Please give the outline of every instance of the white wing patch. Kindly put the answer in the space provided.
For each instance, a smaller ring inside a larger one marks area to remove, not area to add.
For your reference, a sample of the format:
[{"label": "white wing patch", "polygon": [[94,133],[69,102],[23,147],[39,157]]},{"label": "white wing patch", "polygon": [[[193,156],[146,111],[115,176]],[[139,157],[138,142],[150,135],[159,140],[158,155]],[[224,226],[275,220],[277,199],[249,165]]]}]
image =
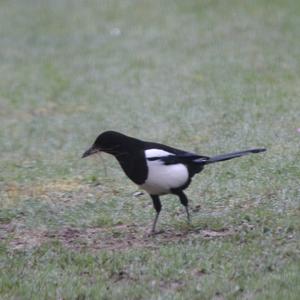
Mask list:
[{"label": "white wing patch", "polygon": [[173,155],[175,154],[159,149],[149,149],[145,151],[145,154],[146,158],[157,157],[167,156],[169,155]]},{"label": "white wing patch", "polygon": [[163,161],[159,160],[150,161],[146,158],[159,157],[171,155],[175,155],[164,150],[156,149],[150,149],[145,151],[145,153],[148,169],[148,176],[144,184],[140,185],[141,188],[145,190],[150,194],[155,195],[160,195],[169,193],[171,188],[178,188],[184,185],[187,181],[189,177],[188,171],[186,166],[182,164],[165,165]]}]

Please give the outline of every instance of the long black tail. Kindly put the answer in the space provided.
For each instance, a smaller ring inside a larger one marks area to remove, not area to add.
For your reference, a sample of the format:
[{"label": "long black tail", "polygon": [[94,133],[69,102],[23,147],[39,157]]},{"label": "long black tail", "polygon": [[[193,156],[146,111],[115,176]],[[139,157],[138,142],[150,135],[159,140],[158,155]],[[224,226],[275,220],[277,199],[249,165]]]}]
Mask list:
[{"label": "long black tail", "polygon": [[212,157],[211,157],[207,160],[202,162],[205,164],[205,165],[217,162],[229,160],[235,158],[240,157],[251,154],[256,153],[258,153],[266,151],[266,149],[264,148],[260,148],[256,149],[251,149],[243,151],[234,152],[226,154],[219,155]]}]

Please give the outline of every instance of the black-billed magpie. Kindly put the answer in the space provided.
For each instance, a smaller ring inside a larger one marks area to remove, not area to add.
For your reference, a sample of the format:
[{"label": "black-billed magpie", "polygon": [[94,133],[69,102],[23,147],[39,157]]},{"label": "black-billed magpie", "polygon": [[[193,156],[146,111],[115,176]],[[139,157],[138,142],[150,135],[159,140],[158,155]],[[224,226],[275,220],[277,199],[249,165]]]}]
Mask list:
[{"label": "black-billed magpie", "polygon": [[136,184],[147,192],[152,199],[156,213],[151,232],[155,233],[156,224],[162,207],[159,196],[167,194],[174,194],[178,196],[186,211],[188,222],[190,222],[190,216],[188,206],[188,198],[183,192],[189,185],[193,176],[203,170],[204,166],[213,163],[232,159],[253,153],[259,153],[267,150],[263,148],[252,149],[229,153],[211,157],[199,155],[194,153],[181,150],[165,145],[157,143],[144,141],[113,131],[107,131],[100,134],[92,145],[82,156],[83,158],[102,151],[115,156],[126,175]]}]

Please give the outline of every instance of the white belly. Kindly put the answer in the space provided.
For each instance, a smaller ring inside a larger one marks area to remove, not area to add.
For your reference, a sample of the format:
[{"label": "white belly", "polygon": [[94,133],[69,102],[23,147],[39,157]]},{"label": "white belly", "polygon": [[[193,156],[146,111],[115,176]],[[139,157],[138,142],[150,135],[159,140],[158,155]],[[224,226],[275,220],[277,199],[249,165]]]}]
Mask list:
[{"label": "white belly", "polygon": [[[166,165],[161,161],[157,160],[151,161],[147,160],[148,171],[148,175],[147,179],[144,184],[139,186],[150,194],[155,195],[167,194],[172,189],[178,188],[184,185],[188,180],[189,176],[188,171],[186,166],[182,164]],[[160,155],[152,150],[147,150],[146,153],[146,158],[158,156],[162,156],[162,154],[166,155],[166,151],[158,150],[161,151]]]}]

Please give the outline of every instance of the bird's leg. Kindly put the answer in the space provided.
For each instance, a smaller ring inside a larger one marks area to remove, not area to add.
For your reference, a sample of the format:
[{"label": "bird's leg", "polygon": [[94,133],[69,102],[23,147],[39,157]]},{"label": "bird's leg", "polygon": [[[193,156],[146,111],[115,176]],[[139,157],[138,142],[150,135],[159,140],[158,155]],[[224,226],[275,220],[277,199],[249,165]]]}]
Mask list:
[{"label": "bird's leg", "polygon": [[157,224],[158,219],[161,209],[162,206],[160,201],[159,196],[155,195],[150,195],[152,199],[153,203],[153,205],[156,211],[156,215],[152,226],[151,234],[155,234],[156,222]]},{"label": "bird's leg", "polygon": [[186,211],[188,224],[192,223],[191,222],[190,213],[189,214],[188,204],[188,200],[187,196],[182,192],[184,191],[178,191],[180,192],[175,193],[179,196],[181,204],[184,206]]},{"label": "bird's leg", "polygon": [[186,211],[187,215],[187,221],[190,226],[191,223],[191,219],[189,211],[188,206],[185,206]]}]

